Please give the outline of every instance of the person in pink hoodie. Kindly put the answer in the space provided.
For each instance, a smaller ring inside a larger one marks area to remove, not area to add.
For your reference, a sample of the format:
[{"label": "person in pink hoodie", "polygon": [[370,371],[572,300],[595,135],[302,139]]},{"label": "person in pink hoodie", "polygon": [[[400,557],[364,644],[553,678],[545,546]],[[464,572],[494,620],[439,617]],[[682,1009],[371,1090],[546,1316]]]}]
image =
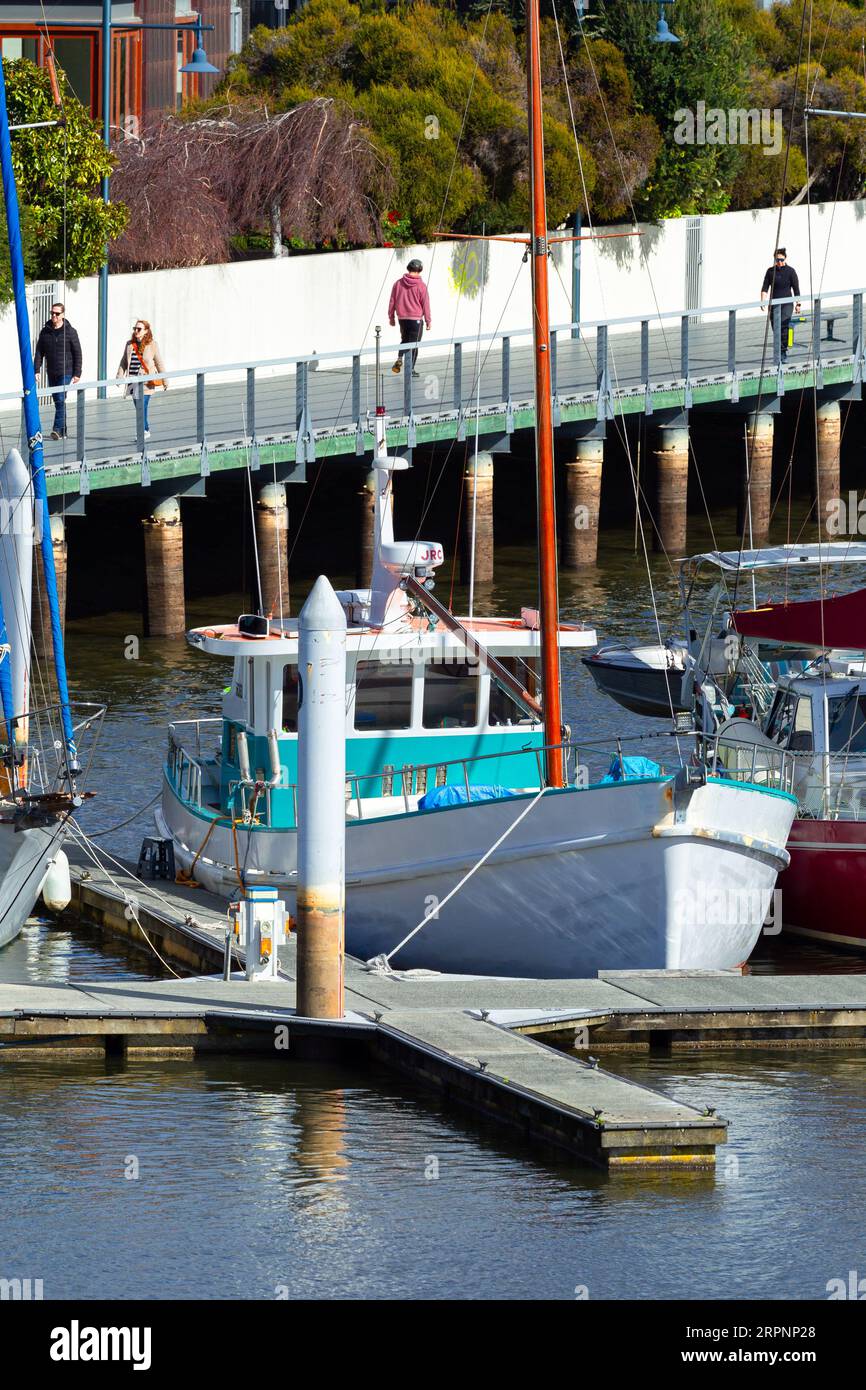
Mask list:
[{"label": "person in pink hoodie", "polygon": [[[420,341],[425,323],[429,332],[431,325],[430,304],[428,290],[421,277],[423,266],[421,260],[413,259],[408,264],[406,273],[392,285],[388,311],[389,325],[395,327],[395,316],[399,323],[402,343]],[[420,374],[415,370],[419,351],[417,347],[412,351],[412,375],[417,378]],[[401,352],[391,370],[396,374],[400,374],[403,354]]]}]

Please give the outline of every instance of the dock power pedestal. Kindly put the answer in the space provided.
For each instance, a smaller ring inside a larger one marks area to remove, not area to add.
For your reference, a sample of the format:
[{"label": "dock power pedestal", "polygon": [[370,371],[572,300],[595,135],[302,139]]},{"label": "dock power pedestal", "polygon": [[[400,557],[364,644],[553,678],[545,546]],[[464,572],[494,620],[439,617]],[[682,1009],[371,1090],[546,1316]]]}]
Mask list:
[{"label": "dock power pedestal", "polygon": [[244,949],[246,963],[245,976],[247,980],[263,981],[279,979],[279,947],[287,941],[287,909],[274,888],[252,887],[247,889],[245,897],[229,904],[224,971],[224,979],[231,977],[231,953],[233,948]]}]

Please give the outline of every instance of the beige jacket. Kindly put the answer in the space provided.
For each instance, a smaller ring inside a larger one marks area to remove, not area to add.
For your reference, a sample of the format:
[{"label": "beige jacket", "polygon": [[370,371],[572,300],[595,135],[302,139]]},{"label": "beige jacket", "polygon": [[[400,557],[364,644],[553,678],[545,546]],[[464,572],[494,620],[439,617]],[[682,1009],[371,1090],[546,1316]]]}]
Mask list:
[{"label": "beige jacket", "polygon": [[[152,341],[139,351],[144,365],[144,372],[140,374],[146,389],[153,391],[156,387],[145,379],[149,376],[158,376],[166,370],[156,340]],[[117,378],[128,376],[133,344],[130,339],[126,344],[121,360],[116,373]],[[126,395],[132,395],[134,388],[132,382],[126,386]],[[163,381],[161,389],[167,390],[169,384]]]}]

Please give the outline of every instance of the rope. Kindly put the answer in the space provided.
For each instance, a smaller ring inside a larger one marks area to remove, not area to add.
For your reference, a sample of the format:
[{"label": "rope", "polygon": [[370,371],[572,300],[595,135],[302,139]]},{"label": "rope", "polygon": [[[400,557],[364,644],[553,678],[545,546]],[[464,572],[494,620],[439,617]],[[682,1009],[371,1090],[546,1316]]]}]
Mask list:
[{"label": "rope", "polygon": [[371,970],[382,971],[383,966],[390,968],[390,961],[427,923],[436,918],[441,910],[464,886],[485,863],[529,813],[549,788],[543,786],[516,818],[446,896],[441,902],[437,902],[425,915],[417,925],[388,953],[367,962]]}]

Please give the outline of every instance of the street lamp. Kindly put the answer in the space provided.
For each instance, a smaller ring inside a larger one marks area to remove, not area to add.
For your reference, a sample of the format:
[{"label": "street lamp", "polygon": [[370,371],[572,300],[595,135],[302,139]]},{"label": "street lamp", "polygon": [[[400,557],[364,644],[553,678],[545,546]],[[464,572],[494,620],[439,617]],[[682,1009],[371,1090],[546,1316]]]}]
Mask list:
[{"label": "street lamp", "polygon": [[[103,138],[106,148],[111,149],[111,92],[112,74],[111,51],[111,32],[114,27],[132,32],[152,30],[187,31],[190,26],[185,23],[142,23],[132,24],[129,20],[113,21],[111,15],[111,0],[103,0],[102,13],[102,78]],[[107,377],[108,293],[108,248],[107,244],[99,275],[98,318],[98,379],[104,381]],[[220,70],[209,62],[204,47],[203,30],[214,30],[214,25],[202,23],[201,17],[197,16],[195,25],[196,46],[191,60],[179,69],[183,74],[216,75]],[[109,202],[109,178],[106,173],[101,182],[101,193],[104,204]],[[104,400],[107,389],[102,385],[98,390],[98,396]]]},{"label": "street lamp", "polygon": [[654,35],[652,41],[658,43],[676,44],[680,42],[679,37],[674,34],[669,28],[668,24],[664,16],[664,4],[673,3],[673,0],[659,0],[659,17]]},{"label": "street lamp", "polygon": [[[218,74],[219,70],[209,62],[203,46],[202,31],[203,27],[199,16],[196,23],[196,46],[191,60],[180,68],[181,73],[208,75]],[[158,26],[144,25],[145,28]],[[215,26],[209,25],[207,28],[211,29]]]},{"label": "street lamp", "polygon": [[[657,22],[656,30],[652,37],[652,41],[657,43],[674,44],[679,43],[680,39],[670,29],[664,17],[664,4],[672,4],[675,0],[658,0],[659,6],[659,18]],[[580,23],[584,16],[588,0],[574,0],[576,12]],[[655,0],[641,0],[642,3],[653,3]]]}]

